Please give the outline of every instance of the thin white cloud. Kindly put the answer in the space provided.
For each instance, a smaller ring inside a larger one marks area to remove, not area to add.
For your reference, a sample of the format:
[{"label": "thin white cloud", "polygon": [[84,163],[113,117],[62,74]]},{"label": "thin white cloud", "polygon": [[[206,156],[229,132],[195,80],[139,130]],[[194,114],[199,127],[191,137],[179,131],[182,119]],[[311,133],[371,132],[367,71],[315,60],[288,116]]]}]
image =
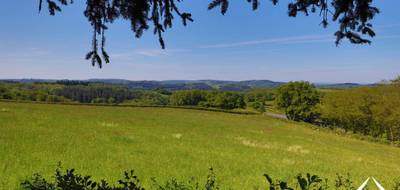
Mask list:
[{"label": "thin white cloud", "polygon": [[304,36],[286,37],[278,38],[274,38],[257,40],[245,41],[231,43],[227,43],[208,45],[200,46],[200,48],[225,48],[236,47],[247,46],[265,44],[286,44],[301,43],[322,42],[331,42],[334,37],[331,35],[306,35]]},{"label": "thin white cloud", "polygon": [[152,57],[169,56],[175,53],[182,52],[191,51],[188,49],[138,49],[131,52],[125,52],[113,53],[109,56],[111,56],[115,58],[131,58],[135,57],[139,55],[148,57]]},{"label": "thin white cloud", "polygon": [[[208,45],[199,46],[199,48],[207,49],[208,48],[229,48],[236,47],[251,46],[255,45],[272,44],[298,44],[315,43],[319,43],[334,42],[336,39],[336,37],[332,35],[306,35],[302,36],[288,37],[275,38],[256,40],[245,41],[229,43],[214,44]],[[391,35],[379,36],[379,35],[374,39],[385,39],[400,38],[400,35]]]},{"label": "thin white cloud", "polygon": [[299,44],[316,43],[324,43],[329,42],[331,43],[336,41],[336,38],[334,37],[328,37],[330,38],[321,39],[323,38],[319,39],[313,39],[301,40],[293,41],[281,42],[278,44]]},{"label": "thin white cloud", "polygon": [[135,53],[141,55],[145,56],[152,57],[167,56],[170,55],[169,51],[160,49],[144,49],[140,50],[136,50]]}]

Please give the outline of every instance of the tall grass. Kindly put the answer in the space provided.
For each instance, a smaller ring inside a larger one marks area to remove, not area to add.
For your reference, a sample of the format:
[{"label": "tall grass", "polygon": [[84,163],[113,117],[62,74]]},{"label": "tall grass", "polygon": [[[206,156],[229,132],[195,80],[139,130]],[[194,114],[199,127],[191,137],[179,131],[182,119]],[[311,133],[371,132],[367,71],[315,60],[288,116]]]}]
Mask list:
[{"label": "tall grass", "polygon": [[57,162],[61,161],[66,168],[74,168],[84,175],[92,175],[94,180],[104,179],[115,182],[124,170],[134,168],[144,187],[148,189],[153,183],[151,178],[156,177],[161,184],[173,177],[178,181],[185,181],[193,176],[199,177],[208,175],[207,167],[213,167],[217,172],[220,189],[264,189],[268,187],[262,174],[267,173],[289,182],[299,173],[313,173],[333,180],[337,173],[352,173],[354,184],[360,184],[370,175],[381,181],[384,186],[389,188],[400,175],[400,148],[348,138],[328,132],[311,128],[306,124],[275,119],[260,115],[246,115],[183,109],[167,108],[116,107],[94,106],[14,103],[0,101],[0,117],[0,189],[13,189],[19,186],[20,182],[35,173],[40,173],[47,179],[51,178]]}]

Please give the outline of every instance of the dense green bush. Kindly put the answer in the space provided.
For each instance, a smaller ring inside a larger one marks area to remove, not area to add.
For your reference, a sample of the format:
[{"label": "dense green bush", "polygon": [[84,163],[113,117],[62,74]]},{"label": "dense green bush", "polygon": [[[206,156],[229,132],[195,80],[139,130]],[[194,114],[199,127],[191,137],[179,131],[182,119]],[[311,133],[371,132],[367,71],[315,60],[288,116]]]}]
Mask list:
[{"label": "dense green bush", "polygon": [[274,100],[274,93],[272,89],[255,89],[250,91],[249,91],[245,93],[245,97],[244,97],[246,102],[263,102],[270,101]]},{"label": "dense green bush", "polygon": [[177,91],[173,93],[170,97],[170,103],[171,105],[180,106],[188,105],[191,106],[196,106],[200,103],[198,102],[206,101],[208,93],[206,91],[194,90],[184,90],[180,91]]},{"label": "dense green bush", "polygon": [[91,176],[83,176],[79,174],[76,174],[74,169],[66,170],[66,173],[63,173],[58,167],[55,176],[55,181],[51,182],[42,177],[40,174],[36,174],[30,179],[25,180],[21,184],[21,188],[27,190],[144,190],[144,188],[140,186],[140,181],[136,175],[135,176],[133,170],[124,173],[124,177],[118,181],[118,185],[114,186],[110,185],[107,181],[103,180],[97,182],[91,179]]},{"label": "dense green bush", "polygon": [[58,89],[62,86],[55,84],[45,84],[47,83],[39,84],[28,84],[12,83],[0,82],[0,99],[31,101],[64,102],[69,102],[70,100],[61,96],[54,95],[54,92]]},{"label": "dense green bush", "polygon": [[[75,169],[68,169],[65,173],[61,171],[60,165],[56,170],[53,180],[47,180],[39,174],[34,174],[31,178],[24,180],[21,184],[21,189],[28,190],[145,190],[138,176],[135,175],[133,169],[129,172],[124,172],[123,178],[118,181],[117,185],[112,185],[105,180],[96,181],[91,178],[91,176],[85,176],[75,173]],[[263,174],[269,190],[327,190],[331,189],[342,190],[354,190],[356,189],[349,174],[345,176],[337,174],[337,178],[330,182],[326,177],[325,179],[318,176],[307,173],[306,175],[300,174],[296,175],[295,180],[288,182],[284,180],[274,179],[269,174]],[[151,178],[152,184],[150,189],[159,190],[216,190],[220,189],[216,176],[212,168],[210,168],[209,173],[205,182],[206,183],[200,183],[193,178],[192,178],[187,181],[180,181],[173,177],[164,182],[158,182],[155,178]],[[393,190],[400,190],[400,180],[391,185]]]},{"label": "dense green bush", "polygon": [[252,109],[259,111],[257,112],[261,112],[261,113],[266,111],[265,107],[265,103],[263,102],[258,101],[254,102],[248,102],[247,105],[249,107],[254,108]]},{"label": "dense green bush", "polygon": [[279,87],[276,92],[275,102],[278,107],[284,110],[287,117],[292,120],[298,121],[313,122],[318,118],[319,114],[317,110],[317,106],[320,101],[320,94],[313,85],[308,82],[302,81],[297,81],[295,82],[290,82],[286,84]]},{"label": "dense green bush", "polygon": [[395,184],[394,188],[392,189],[395,190],[400,190],[400,180],[398,180]]},{"label": "dense green bush", "polygon": [[173,93],[170,97],[170,104],[176,106],[193,106],[210,107],[226,109],[244,108],[246,105],[242,94],[235,92],[210,91],[194,90],[184,90],[182,91],[177,91]]},{"label": "dense green bush", "polygon": [[164,106],[169,104],[169,96],[155,91],[143,91],[142,90],[141,95],[134,99],[125,101],[122,103],[128,105],[147,106]]},{"label": "dense green bush", "polygon": [[244,94],[244,98],[246,106],[255,110],[259,112],[264,112],[266,111],[265,107],[267,106],[266,103],[268,101],[273,101],[274,99],[274,95],[273,90],[269,89],[256,89],[249,91]]},{"label": "dense green bush", "polygon": [[210,168],[209,171],[210,172],[204,185],[200,185],[200,183],[196,182],[194,178],[192,178],[186,182],[184,181],[178,181],[177,179],[173,178],[167,181],[163,184],[157,182],[155,178],[152,179],[153,183],[153,188],[151,189],[158,190],[218,190],[219,188],[218,183],[217,185],[216,177],[212,168]]},{"label": "dense green bush", "polygon": [[56,83],[34,83],[30,84],[20,83],[0,82],[0,99],[46,102],[77,102],[82,103],[105,104],[131,103],[137,105],[168,105],[168,96],[163,94],[168,92],[149,91],[133,90],[119,85],[115,85],[91,83],[76,81],[60,81]]},{"label": "dense green bush", "polygon": [[215,107],[224,109],[228,109],[243,108],[246,106],[244,100],[243,96],[241,94],[233,92],[221,92],[217,93],[212,103],[211,102],[212,107]]},{"label": "dense green bush", "polygon": [[62,88],[56,89],[54,93],[55,95],[62,96],[71,100],[76,101],[82,103],[108,103],[110,99],[114,103],[121,103],[127,100],[135,99],[140,97],[141,93],[138,91],[134,91],[130,90],[126,87],[116,85],[96,84],[90,84],[88,85],[70,85],[62,86]]},{"label": "dense green bush", "polygon": [[270,190],[292,190],[296,189],[303,190],[325,190],[329,189],[328,183],[328,179],[322,180],[319,176],[315,175],[312,175],[308,173],[304,177],[301,173],[296,176],[296,182],[297,182],[294,187],[290,187],[290,185],[286,182],[282,180],[273,180],[269,175],[265,174],[264,175],[264,176],[269,184]]},{"label": "dense green bush", "polygon": [[393,84],[391,85],[381,85],[370,87],[366,87],[344,90],[336,90],[325,94],[320,107],[321,117],[325,125],[333,127],[338,127],[351,132],[380,138],[384,138],[390,141],[400,141],[400,86]]},{"label": "dense green bush", "polygon": [[[112,185],[105,180],[96,181],[91,178],[91,176],[83,176],[79,174],[75,173],[75,169],[67,169],[65,173],[61,171],[60,164],[55,173],[54,180],[51,181],[46,179],[39,174],[34,174],[31,178],[24,180],[21,184],[21,189],[28,190],[145,190],[145,188],[141,185],[141,181],[138,176],[135,175],[133,170],[124,173],[123,177],[118,181],[117,185]],[[158,190],[218,190],[219,187],[216,181],[216,177],[214,173],[212,168],[210,168],[210,172],[204,185],[200,185],[200,183],[194,181],[194,178],[186,182],[181,182],[173,178],[172,178],[164,183],[158,183],[156,179],[152,177],[153,184],[151,189]]]}]

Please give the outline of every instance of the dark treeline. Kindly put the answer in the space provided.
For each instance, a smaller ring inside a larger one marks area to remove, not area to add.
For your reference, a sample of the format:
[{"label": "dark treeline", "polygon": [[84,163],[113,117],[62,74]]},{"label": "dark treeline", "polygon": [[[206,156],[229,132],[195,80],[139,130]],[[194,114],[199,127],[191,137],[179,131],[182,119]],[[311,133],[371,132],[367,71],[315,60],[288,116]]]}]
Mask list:
[{"label": "dark treeline", "polygon": [[87,81],[75,80],[60,80],[56,81],[57,84],[68,85],[84,85],[86,86],[90,84],[91,83]]},{"label": "dark treeline", "polygon": [[57,84],[40,83],[30,84],[11,82],[0,82],[0,99],[24,100],[31,101],[35,101],[58,102],[70,102],[70,100],[64,97],[55,95],[55,90],[62,88],[62,86]]},{"label": "dark treeline", "polygon": [[311,84],[307,82],[291,82],[278,88],[276,92],[276,103],[286,114],[289,119],[313,123],[322,126],[333,128],[346,133],[352,133],[370,136],[392,142],[400,142],[400,83],[395,80],[393,82],[366,87],[362,87],[347,89],[334,89],[321,91],[317,89]]},{"label": "dark treeline", "polygon": [[135,99],[140,97],[140,92],[136,91],[132,91],[125,87],[97,84],[92,84],[88,85],[68,85],[58,89],[54,90],[55,95],[64,97],[69,99],[73,101],[84,103],[121,103],[127,100]]},{"label": "dark treeline", "polygon": [[208,91],[192,90],[188,90],[186,91],[180,91],[174,92],[171,96],[170,100],[172,105],[182,106],[183,105],[197,106],[206,107],[215,107],[225,109],[245,108],[246,106],[243,95],[239,93],[233,92]]},{"label": "dark treeline", "polygon": [[227,109],[244,109],[249,108],[261,112],[265,111],[265,102],[273,100],[273,95],[271,90],[253,90],[246,92],[220,91],[218,90],[184,90],[170,91],[165,89],[143,90],[132,89],[127,86],[114,84],[94,83],[90,83],[79,81],[72,81],[67,80],[63,81],[58,81],[54,83],[16,83],[0,82],[0,99],[24,100],[33,101],[58,102],[70,102],[83,103],[106,104],[148,105],[154,105],[163,106],[167,105],[178,106],[194,106]]}]

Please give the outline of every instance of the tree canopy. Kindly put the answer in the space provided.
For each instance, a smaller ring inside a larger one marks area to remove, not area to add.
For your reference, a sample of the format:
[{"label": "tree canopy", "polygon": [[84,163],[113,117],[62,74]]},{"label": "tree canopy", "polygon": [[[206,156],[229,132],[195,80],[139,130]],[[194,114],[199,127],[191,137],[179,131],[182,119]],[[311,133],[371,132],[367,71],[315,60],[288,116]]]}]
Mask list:
[{"label": "tree canopy", "polygon": [[[182,21],[183,25],[187,25],[188,21],[193,22],[192,14],[181,11],[177,5],[184,0],[86,0],[86,8],[83,13],[93,28],[92,45],[92,49],[86,54],[86,59],[91,60],[92,65],[102,67],[103,62],[109,63],[110,59],[105,49],[105,32],[108,28],[108,25],[113,23],[117,19],[123,19],[129,21],[131,25],[131,29],[137,38],[140,38],[144,32],[148,30],[153,26],[153,33],[158,36],[159,41],[161,48],[165,48],[163,37],[165,30],[173,26],[173,21],[176,17]],[[326,28],[330,20],[339,24],[339,29],[335,33],[337,46],[344,39],[348,39],[351,43],[358,44],[370,44],[371,42],[367,37],[374,37],[375,33],[372,27],[371,21],[380,10],[372,5],[373,0],[293,0],[288,5],[288,15],[295,18],[299,13],[303,13],[307,16],[311,13],[318,13],[322,19],[321,25]],[[61,12],[61,6],[66,6],[75,2],[72,0],[39,0],[39,11],[41,11],[44,4],[46,4],[50,15],[54,15],[58,12]],[[230,0],[210,0],[208,7],[209,10],[219,7],[223,16],[227,11],[229,6]],[[247,0],[251,4],[253,11],[259,7],[260,0]],[[275,6],[279,0],[271,0]]]},{"label": "tree canopy", "polygon": [[316,90],[315,86],[308,82],[302,81],[297,81],[293,82],[290,82],[281,86],[277,90],[275,100],[277,106],[285,111],[287,118],[296,121],[314,122],[318,117],[319,114],[317,110],[317,106],[320,102],[320,93]]}]

